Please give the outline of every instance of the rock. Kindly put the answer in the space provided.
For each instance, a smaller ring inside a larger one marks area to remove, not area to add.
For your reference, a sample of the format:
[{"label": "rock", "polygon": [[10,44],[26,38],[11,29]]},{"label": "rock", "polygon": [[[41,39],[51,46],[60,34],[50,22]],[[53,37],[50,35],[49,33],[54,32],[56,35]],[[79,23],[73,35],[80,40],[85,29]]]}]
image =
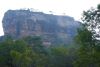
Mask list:
[{"label": "rock", "polygon": [[43,12],[33,12],[29,10],[8,10],[4,15],[2,22],[3,23],[4,35],[10,35],[12,37],[16,39],[28,36],[38,36],[42,37],[42,38],[44,42],[44,43],[53,44],[68,44],[73,42],[73,39],[77,33],[77,29],[79,26],[79,25],[78,21],[75,21],[73,17],[65,16],[56,15],[41,13]]}]

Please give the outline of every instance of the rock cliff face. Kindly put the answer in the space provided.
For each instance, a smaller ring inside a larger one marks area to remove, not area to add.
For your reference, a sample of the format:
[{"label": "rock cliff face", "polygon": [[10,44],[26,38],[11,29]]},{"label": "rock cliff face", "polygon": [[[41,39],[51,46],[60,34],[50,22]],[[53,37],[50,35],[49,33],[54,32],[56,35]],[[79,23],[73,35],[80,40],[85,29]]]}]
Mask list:
[{"label": "rock cliff face", "polygon": [[45,14],[41,12],[33,12],[29,10],[8,10],[5,14],[2,22],[3,24],[4,33],[5,35],[9,35],[13,37],[14,38],[21,38],[27,36],[41,36],[44,42],[44,43],[49,44],[58,44],[63,43],[63,44],[67,43],[71,43],[72,42],[74,37],[77,33],[77,28],[79,27],[79,23],[72,18],[73,17],[65,16],[53,15],[49,14]]}]

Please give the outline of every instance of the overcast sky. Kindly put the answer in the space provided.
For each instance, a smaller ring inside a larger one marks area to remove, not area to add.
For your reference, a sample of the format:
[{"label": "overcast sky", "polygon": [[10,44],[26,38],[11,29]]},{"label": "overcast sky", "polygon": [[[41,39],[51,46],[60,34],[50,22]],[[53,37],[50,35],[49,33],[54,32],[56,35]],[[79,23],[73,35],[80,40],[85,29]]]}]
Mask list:
[{"label": "overcast sky", "polygon": [[0,0],[0,35],[3,35],[2,23],[2,19],[5,12],[10,9],[14,9],[27,8],[33,8],[39,11],[42,11],[46,13],[49,13],[49,11],[52,11],[54,15],[55,14],[63,14],[68,15],[73,17],[77,20],[79,20],[83,11],[88,9],[92,7],[96,7],[98,3],[99,5],[100,1],[100,0]]}]

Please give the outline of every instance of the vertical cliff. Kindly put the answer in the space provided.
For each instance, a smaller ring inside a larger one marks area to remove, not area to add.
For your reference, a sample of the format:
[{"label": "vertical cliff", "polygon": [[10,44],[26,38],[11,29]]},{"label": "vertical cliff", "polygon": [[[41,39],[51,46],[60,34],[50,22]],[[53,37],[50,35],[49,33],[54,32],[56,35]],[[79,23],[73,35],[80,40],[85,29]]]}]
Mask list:
[{"label": "vertical cliff", "polygon": [[49,42],[49,44],[54,43],[52,44],[56,44],[59,43],[57,44],[63,43],[63,44],[67,43],[71,43],[72,42],[74,37],[77,33],[77,28],[79,27],[79,23],[76,21],[71,17],[67,16],[63,16],[55,15],[47,14],[40,12],[33,12],[29,10],[8,10],[5,14],[2,22],[3,24],[4,33],[5,35],[9,35],[13,37],[14,38],[20,38],[28,36],[41,36],[44,42],[45,43]]}]

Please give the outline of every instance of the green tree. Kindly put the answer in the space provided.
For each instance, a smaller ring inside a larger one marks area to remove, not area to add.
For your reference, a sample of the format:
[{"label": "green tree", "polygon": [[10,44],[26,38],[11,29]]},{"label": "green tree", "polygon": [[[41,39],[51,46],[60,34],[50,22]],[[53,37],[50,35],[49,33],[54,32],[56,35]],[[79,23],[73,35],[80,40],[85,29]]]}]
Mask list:
[{"label": "green tree", "polygon": [[1,42],[0,45],[0,67],[12,67],[13,65],[12,64],[12,60],[10,54],[11,49],[12,50],[13,43],[14,44],[12,40],[7,38],[6,41]]},{"label": "green tree", "polygon": [[33,61],[32,59],[33,57],[32,58],[33,53],[31,48],[27,46],[25,42],[22,40],[15,40],[7,38],[6,40],[0,43],[0,67],[29,67],[29,64],[30,66]]},{"label": "green tree", "polygon": [[83,28],[82,26],[78,31],[78,35],[76,37],[77,42],[80,46],[79,50],[77,51],[77,55],[78,55],[77,59],[74,63],[75,65],[73,66],[78,67],[100,67],[100,62],[99,64],[100,60],[100,57],[99,59],[100,54],[100,50],[97,50],[98,47],[99,49],[99,43],[96,42],[98,42],[96,38],[99,36],[95,29],[99,29],[100,23],[100,17],[99,19],[100,15],[100,6],[99,4],[97,9],[93,9],[93,8],[87,11],[85,11],[84,10],[82,19],[83,21],[83,26],[82,24]]},{"label": "green tree", "polygon": [[[80,47],[79,48],[77,52],[77,56],[78,54],[77,61],[76,59],[74,65],[75,63],[75,67],[99,67],[99,64],[97,63],[96,50],[94,44],[95,46],[95,42],[92,38],[92,33],[85,28],[86,29],[82,28],[82,30],[80,30],[78,35],[77,36],[77,41]],[[99,59],[99,58],[98,57],[98,59]]]},{"label": "green tree", "polygon": [[67,48],[62,46],[58,46],[60,47],[52,47],[51,50],[51,55],[49,59],[50,59],[49,67],[66,67],[67,65],[67,57],[68,51],[67,53]]},{"label": "green tree", "polygon": [[98,30],[100,29],[100,4],[96,7],[98,8],[92,8],[88,10],[83,12],[83,15],[82,20],[85,27],[93,33],[93,38],[99,37],[100,35],[97,33],[95,29],[99,29]]}]

